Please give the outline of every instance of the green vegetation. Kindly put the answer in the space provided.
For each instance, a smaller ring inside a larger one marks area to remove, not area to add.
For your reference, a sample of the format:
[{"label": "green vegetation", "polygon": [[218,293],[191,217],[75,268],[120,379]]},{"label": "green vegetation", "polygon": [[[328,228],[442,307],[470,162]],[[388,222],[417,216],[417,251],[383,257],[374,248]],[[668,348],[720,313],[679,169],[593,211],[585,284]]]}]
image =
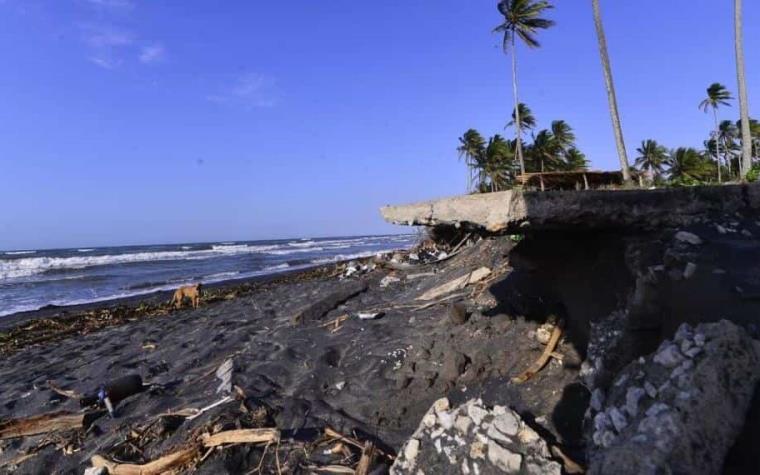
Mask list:
[{"label": "green vegetation", "polygon": [[[517,175],[522,171],[517,153],[518,146],[516,140],[506,140],[497,134],[486,141],[478,131],[469,128],[459,139],[458,153],[468,166],[469,174],[468,189],[474,191],[485,192],[505,190],[515,185]],[[526,172],[553,171],[570,171],[587,169],[588,162],[584,154],[576,147],[574,130],[564,120],[554,120],[548,129],[543,129],[532,135],[532,142],[522,143],[520,148],[524,150],[524,166]],[[531,124],[530,128],[535,127],[537,123],[526,104],[520,104],[520,108],[527,113],[520,116],[523,124]]]},{"label": "green vegetation", "polygon": [[[712,83],[707,89],[707,98],[700,103],[699,107],[706,113],[711,109],[714,115],[715,127],[714,135],[712,139],[714,144],[715,158],[720,164],[720,140],[718,139],[719,133],[718,110],[721,105],[730,106],[730,102],[733,98],[725,86],[719,83]],[[722,182],[721,166],[717,166],[718,182]]]},{"label": "green vegetation", "polygon": [[[630,167],[625,146],[599,0],[592,0],[592,8],[610,113],[623,180],[629,184],[634,176],[644,186],[688,186],[738,180],[756,181],[760,175],[760,122],[749,118],[742,41],[742,0],[735,0],[735,40],[737,79],[739,89],[740,119],[735,122],[719,118],[719,110],[724,106],[730,107],[733,96],[725,85],[713,82],[706,90],[707,95],[698,105],[706,113],[712,112],[714,129],[703,143],[703,149],[684,147],[669,149],[652,139],[643,140],[637,149],[634,167]],[[554,26],[554,21],[541,17],[554,6],[547,0],[499,0],[496,6],[503,20],[493,31],[503,35],[503,51],[511,56],[514,108],[507,126],[515,128],[515,140],[508,140],[497,134],[486,140],[477,130],[469,129],[459,139],[458,153],[468,167],[468,190],[482,192],[498,191],[514,187],[519,175],[534,172],[574,171],[588,169],[588,160],[577,147],[575,132],[564,120],[554,120],[548,128],[536,131],[538,123],[530,108],[519,100],[516,49],[518,39],[530,48],[538,48],[537,32]],[[523,132],[530,132],[532,142],[523,141]]]}]

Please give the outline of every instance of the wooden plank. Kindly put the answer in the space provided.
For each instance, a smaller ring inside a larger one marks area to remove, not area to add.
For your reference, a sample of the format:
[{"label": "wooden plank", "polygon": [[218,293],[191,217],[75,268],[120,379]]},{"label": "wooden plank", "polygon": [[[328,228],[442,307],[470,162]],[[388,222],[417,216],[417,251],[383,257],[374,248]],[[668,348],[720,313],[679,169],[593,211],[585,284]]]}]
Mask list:
[{"label": "wooden plank", "polygon": [[83,428],[87,413],[75,413],[64,411],[60,411],[26,418],[10,420],[4,423],[0,424],[0,440],[41,434],[65,430]]},{"label": "wooden plank", "polygon": [[197,455],[197,449],[193,447],[177,451],[162,457],[150,463],[141,465],[131,464],[122,464],[110,461],[101,456],[96,455],[91,458],[91,462],[94,467],[98,468],[102,467],[107,469],[109,475],[160,475],[172,469],[186,464],[192,461]]},{"label": "wooden plank", "polygon": [[264,428],[259,429],[252,429],[230,430],[211,435],[205,433],[202,437],[202,442],[205,447],[215,447],[226,444],[254,444],[274,442],[279,438],[280,433],[278,429]]}]

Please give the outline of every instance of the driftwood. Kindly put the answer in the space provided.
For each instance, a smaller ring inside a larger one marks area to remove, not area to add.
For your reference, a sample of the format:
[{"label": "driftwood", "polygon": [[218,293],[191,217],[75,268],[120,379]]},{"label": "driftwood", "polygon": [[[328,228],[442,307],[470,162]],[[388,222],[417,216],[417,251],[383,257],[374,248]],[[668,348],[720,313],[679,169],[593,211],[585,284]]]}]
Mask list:
[{"label": "driftwood", "polygon": [[[154,461],[143,465],[117,463],[98,455],[93,456],[91,460],[92,466],[97,468],[102,467],[107,469],[110,475],[157,475],[165,473],[187,464],[197,458],[200,454],[199,446],[195,443],[193,446],[173,452]],[[210,449],[227,444],[247,444],[270,443],[279,439],[279,431],[275,429],[245,429],[226,431],[211,435],[205,433],[201,439],[203,447]]]},{"label": "driftwood", "polygon": [[87,413],[75,413],[64,411],[59,411],[51,413],[19,419],[13,419],[0,424],[0,440],[41,434],[59,431],[84,428],[93,418],[102,415],[102,411],[98,411]]},{"label": "driftwood", "polygon": [[530,379],[544,367],[552,356],[562,334],[561,320],[554,328],[549,341],[540,357],[525,371],[517,377],[512,378],[512,382],[518,384],[524,383]]},{"label": "driftwood", "polygon": [[50,389],[54,392],[60,395],[70,399],[81,399],[83,395],[73,390],[66,390],[56,385],[53,380],[48,380],[47,383]]},{"label": "driftwood", "polygon": [[464,288],[468,285],[480,282],[491,274],[491,270],[486,267],[482,267],[475,270],[439,286],[433,288],[427,291],[418,297],[417,300],[434,300],[442,296]]},{"label": "driftwood", "polygon": [[6,462],[0,463],[0,468],[9,467],[11,469],[36,456],[38,452],[33,452],[31,453],[23,454],[16,457]]},{"label": "driftwood", "polygon": [[123,464],[110,461],[98,455],[93,456],[91,460],[92,466],[98,468],[102,467],[107,469],[109,475],[158,475],[169,471],[176,467],[184,465],[192,461],[198,454],[198,449],[194,447],[180,450],[143,465],[129,464]]},{"label": "driftwood", "polygon": [[[361,442],[356,439],[344,435],[329,427],[324,428],[325,436],[331,438],[336,439],[358,448],[364,451],[366,444]],[[395,457],[391,455],[384,452],[376,447],[375,446],[375,451],[381,454],[391,461],[395,460]]]},{"label": "driftwood", "polygon": [[278,440],[280,434],[277,429],[263,428],[259,429],[252,429],[230,430],[211,435],[205,433],[202,437],[202,442],[205,447],[215,447],[226,444],[250,444],[269,443]]},{"label": "driftwood", "polygon": [[371,441],[367,441],[364,445],[361,457],[357,465],[355,472],[356,475],[368,475],[369,471],[373,465],[376,453],[376,447]]},{"label": "driftwood", "polygon": [[325,328],[332,327],[329,332],[333,333],[337,332],[342,326],[343,322],[345,322],[350,317],[347,315],[342,315],[326,323],[319,325],[320,328]]},{"label": "driftwood", "polygon": [[319,467],[315,466],[309,467],[309,470],[316,473],[325,473],[343,475],[353,475],[356,473],[354,469],[341,465],[327,465]]},{"label": "driftwood", "polygon": [[553,445],[555,446],[551,446],[551,454],[560,459],[561,459],[564,467],[564,471],[568,474],[574,475],[579,474],[584,474],[585,470],[582,466],[573,460],[564,453],[559,446]]}]

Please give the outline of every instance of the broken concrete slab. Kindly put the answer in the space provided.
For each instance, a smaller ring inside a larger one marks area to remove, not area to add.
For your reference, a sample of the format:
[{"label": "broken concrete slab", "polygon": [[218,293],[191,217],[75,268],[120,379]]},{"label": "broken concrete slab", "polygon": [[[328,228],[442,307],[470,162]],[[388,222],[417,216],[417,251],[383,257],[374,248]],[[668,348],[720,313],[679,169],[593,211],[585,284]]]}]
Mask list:
[{"label": "broken concrete slab", "polygon": [[650,190],[578,191],[561,191],[531,192],[518,190],[458,196],[414,204],[382,207],[381,213],[386,221],[396,224],[433,226],[446,225],[473,227],[496,233],[519,233],[527,230],[564,229],[580,226],[585,229],[600,228],[621,229],[625,228],[656,229],[666,226],[683,226],[715,213],[732,213],[760,209],[760,184],[743,184],[738,185],[687,187]]}]

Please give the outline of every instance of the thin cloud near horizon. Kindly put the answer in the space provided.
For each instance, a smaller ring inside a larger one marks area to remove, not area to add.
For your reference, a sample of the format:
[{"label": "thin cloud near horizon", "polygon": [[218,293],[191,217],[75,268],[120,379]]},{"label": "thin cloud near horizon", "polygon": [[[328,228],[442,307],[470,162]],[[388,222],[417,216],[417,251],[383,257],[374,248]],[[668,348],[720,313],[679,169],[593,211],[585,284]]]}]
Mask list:
[{"label": "thin cloud near horizon", "polygon": [[207,96],[207,100],[220,104],[225,104],[240,105],[247,108],[271,108],[277,105],[279,95],[275,79],[269,75],[253,72],[249,72],[239,76],[229,85],[223,88],[220,93]]},{"label": "thin cloud near horizon", "polygon": [[165,58],[166,51],[163,45],[159,43],[154,43],[142,47],[141,51],[138,58],[141,63],[148,64],[158,62]]}]

